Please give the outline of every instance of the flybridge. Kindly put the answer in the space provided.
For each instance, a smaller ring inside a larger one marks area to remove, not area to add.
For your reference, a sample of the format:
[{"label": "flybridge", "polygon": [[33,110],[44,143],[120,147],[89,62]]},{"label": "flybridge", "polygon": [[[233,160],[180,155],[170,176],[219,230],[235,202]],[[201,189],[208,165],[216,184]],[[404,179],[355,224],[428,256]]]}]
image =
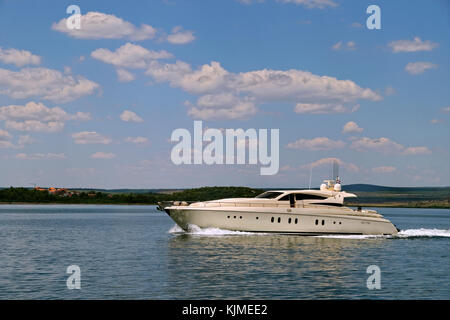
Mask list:
[{"label": "flybridge", "polygon": [[259,164],[265,166],[260,168],[260,175],[273,175],[277,173],[279,169],[279,129],[270,129],[270,156],[268,152],[268,144],[269,140],[268,129],[248,129],[245,131],[242,129],[219,129],[209,128],[203,130],[202,121],[194,121],[194,129],[193,140],[190,132],[186,129],[180,128],[173,131],[171,137],[171,141],[179,143],[174,146],[171,153],[171,159],[173,163],[177,165],[184,164],[208,164],[206,165],[220,164],[250,164],[255,165]]}]

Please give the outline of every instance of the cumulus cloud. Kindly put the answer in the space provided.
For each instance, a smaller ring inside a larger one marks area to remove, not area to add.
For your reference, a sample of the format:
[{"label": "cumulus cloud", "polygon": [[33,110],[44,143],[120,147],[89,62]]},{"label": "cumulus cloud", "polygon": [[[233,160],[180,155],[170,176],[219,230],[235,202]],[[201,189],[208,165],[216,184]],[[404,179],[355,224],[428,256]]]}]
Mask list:
[{"label": "cumulus cloud", "polygon": [[65,122],[78,120],[81,121],[90,120],[91,118],[90,113],[78,112],[71,115],[59,107],[48,108],[43,103],[29,102],[24,105],[13,105],[0,107],[0,121],[5,121],[6,128],[13,130],[23,131],[46,132],[56,132],[61,130],[64,128]]},{"label": "cumulus cloud", "polygon": [[300,139],[294,142],[289,143],[286,147],[292,149],[309,150],[329,150],[333,149],[342,148],[345,146],[345,142],[338,140],[332,140],[326,137],[319,137],[311,139]]},{"label": "cumulus cloud", "polygon": [[65,159],[66,157],[64,153],[46,153],[48,154],[40,153],[29,154],[23,153],[20,153],[16,154],[15,158],[23,160],[32,160],[51,159]]},{"label": "cumulus cloud", "polygon": [[358,124],[352,121],[349,121],[343,126],[342,133],[359,133],[363,131],[363,128],[359,127]]},{"label": "cumulus cloud", "polygon": [[295,111],[299,113],[332,113],[353,112],[360,106],[354,102],[361,99],[376,101],[383,99],[380,95],[370,89],[361,87],[351,80],[341,80],[328,76],[319,76],[307,71],[293,69],[287,70],[277,70],[265,69],[238,73],[230,72],[214,61],[194,69],[187,63],[179,60],[173,63],[161,63],[158,59],[168,58],[172,56],[166,52],[155,53],[136,45],[126,44],[114,52],[104,49],[95,50],[91,55],[104,62],[109,63],[121,68],[146,68],[145,74],[157,82],[167,82],[173,87],[177,87],[188,93],[199,96],[195,104],[189,101],[184,104],[188,107],[188,114],[199,119],[245,119],[257,113],[257,105],[272,102],[286,102],[297,103]]},{"label": "cumulus cloud", "polygon": [[172,44],[184,44],[189,43],[195,40],[195,36],[193,35],[193,31],[185,30],[180,26],[179,26],[172,28],[172,33],[167,36],[167,41]]},{"label": "cumulus cloud", "polygon": [[415,147],[406,147],[396,142],[384,137],[380,138],[373,138],[363,137],[361,138],[354,138],[350,148],[354,149],[361,152],[370,150],[379,152],[387,154],[394,153],[396,154],[411,155],[428,154],[432,152],[428,148],[423,146]]},{"label": "cumulus cloud", "polygon": [[126,110],[120,115],[120,119],[123,121],[128,122],[137,122],[137,123],[145,121],[142,118],[132,111]]},{"label": "cumulus cloud", "polygon": [[229,93],[221,93],[217,94],[210,94],[201,96],[193,106],[188,100],[184,104],[190,108],[188,114],[197,119],[207,120],[230,119],[243,119],[253,115],[258,111],[251,98],[246,98],[242,99]]},{"label": "cumulus cloud", "polygon": [[430,62],[416,62],[412,63],[408,63],[405,68],[405,72],[406,71],[411,74],[415,75],[420,74],[424,72],[429,69],[437,68],[437,65],[434,64]]},{"label": "cumulus cloud", "polygon": [[286,3],[290,3],[294,4],[301,5],[307,8],[314,8],[323,9],[329,7],[335,7],[339,4],[331,0],[276,0],[277,2]]},{"label": "cumulus cloud", "polygon": [[358,172],[359,170],[358,166],[352,163],[342,161],[341,159],[337,158],[329,157],[331,158],[323,158],[308,164],[300,166],[302,167],[300,168],[306,169],[318,167],[329,167],[335,162],[339,164],[339,166],[343,167],[350,171],[354,172]]},{"label": "cumulus cloud", "polygon": [[353,41],[348,41],[344,43],[343,41],[340,41],[338,42],[332,46],[332,49],[336,51],[343,50],[341,49],[350,50],[355,50],[356,48],[356,43]]},{"label": "cumulus cloud", "polygon": [[1,129],[0,130],[0,148],[23,148],[24,146],[35,142],[33,138],[28,135],[20,135],[16,145],[11,141],[13,137],[8,131]]},{"label": "cumulus cloud", "polygon": [[93,154],[92,153],[91,158],[96,159],[111,159],[117,156],[113,153],[101,152],[97,152]]},{"label": "cumulus cloud", "polygon": [[135,41],[150,39],[154,38],[157,31],[154,27],[143,23],[139,28],[133,25],[133,24],[111,14],[107,14],[99,12],[89,12],[84,15],[81,15],[81,29],[71,29],[67,28],[67,19],[63,18],[58,22],[52,25],[53,30],[64,33],[72,37],[80,39],[119,39],[123,38]]},{"label": "cumulus cloud", "polygon": [[84,132],[80,132],[72,134],[72,138],[73,138],[75,143],[78,144],[109,144],[113,141],[111,139],[100,134],[94,131],[82,131]]},{"label": "cumulus cloud", "polygon": [[125,142],[136,144],[143,144],[148,142],[148,138],[143,137],[139,136],[137,137],[127,137],[125,140]]},{"label": "cumulus cloud", "polygon": [[12,71],[0,68],[0,93],[15,99],[22,99],[31,97],[35,97],[56,102],[64,103],[72,101],[84,96],[92,94],[99,88],[98,84],[81,76],[66,75],[56,70],[44,68],[25,68],[18,71]]},{"label": "cumulus cloud", "polygon": [[353,106],[351,109],[349,106],[345,106],[341,104],[329,104],[309,103],[299,103],[294,107],[294,112],[301,114],[318,114],[341,113],[346,113],[356,111],[359,107],[359,105]]},{"label": "cumulus cloud", "polygon": [[145,48],[141,46],[132,44],[130,43],[126,43],[114,51],[114,52],[104,48],[95,49],[90,56],[105,63],[111,64],[117,67],[126,68],[130,68],[143,69],[149,67],[149,63],[154,60],[161,59],[166,59],[174,57],[170,53],[164,50],[158,51],[152,51]]},{"label": "cumulus cloud", "polygon": [[[381,100],[381,96],[369,89],[362,88],[350,80],[339,80],[332,77],[315,75],[309,72],[294,69],[283,71],[266,69],[254,71],[237,73],[228,72],[216,61],[202,66],[196,70],[192,70],[188,64],[179,61],[174,64],[161,64],[157,62],[152,63],[146,73],[159,82],[168,81],[171,86],[180,88],[189,93],[208,97],[199,100],[208,100],[209,95],[222,95],[230,100],[233,96],[236,104],[227,106],[232,111],[239,109],[248,110],[248,112],[241,112],[239,117],[246,117],[255,113],[255,106],[260,103],[276,102],[291,102],[304,101],[296,105],[296,113],[324,113],[349,112],[355,109],[345,105],[360,99],[366,99],[374,101]],[[198,113],[198,104],[189,104],[192,108],[189,114],[194,115]],[[225,115],[225,119],[235,119],[236,112],[230,112],[230,118]],[[208,111],[201,107],[202,111]]]},{"label": "cumulus cloud", "polygon": [[434,43],[428,40],[426,41],[422,41],[419,37],[415,37],[412,41],[410,40],[399,40],[390,42],[389,45],[394,53],[405,52],[429,51],[431,51],[440,45],[436,43]]},{"label": "cumulus cloud", "polygon": [[130,82],[134,80],[135,78],[134,74],[124,69],[117,69],[116,71],[117,73],[119,83],[120,82]]},{"label": "cumulus cloud", "polygon": [[26,65],[39,65],[41,62],[41,57],[33,54],[31,52],[24,50],[20,50],[12,48],[8,49],[2,49],[0,46],[0,62],[7,64],[13,64],[18,67],[22,67]]}]

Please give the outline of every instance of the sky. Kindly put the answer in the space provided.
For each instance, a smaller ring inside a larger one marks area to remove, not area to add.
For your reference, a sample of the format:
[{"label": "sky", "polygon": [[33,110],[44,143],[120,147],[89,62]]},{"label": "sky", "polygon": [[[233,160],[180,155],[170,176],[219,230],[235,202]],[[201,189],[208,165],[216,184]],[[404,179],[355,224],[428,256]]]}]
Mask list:
[{"label": "sky", "polygon": [[[180,188],[205,186],[296,187],[317,186],[330,176],[333,161],[339,162],[342,184],[366,183],[389,186],[450,186],[450,3],[446,1],[249,0],[55,1],[0,0],[0,186],[25,186],[107,188]],[[170,155],[176,143],[170,140],[175,129],[183,128],[194,134],[194,120],[201,120],[204,129],[262,129],[279,129],[279,170],[274,175],[260,175],[261,164],[174,164]],[[371,4],[380,7],[381,29],[369,29],[365,23],[371,14],[365,11]],[[80,7],[80,30],[67,27],[77,21],[66,10],[71,4]]]}]

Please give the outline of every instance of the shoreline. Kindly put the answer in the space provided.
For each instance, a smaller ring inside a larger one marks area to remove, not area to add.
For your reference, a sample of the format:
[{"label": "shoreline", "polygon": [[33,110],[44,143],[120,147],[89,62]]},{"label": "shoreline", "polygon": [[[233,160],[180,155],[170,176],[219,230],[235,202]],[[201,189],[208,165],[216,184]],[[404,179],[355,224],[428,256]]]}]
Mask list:
[{"label": "shoreline", "polygon": [[[0,202],[0,206],[3,205],[46,205],[50,206],[59,205],[77,205],[116,206],[155,206],[159,204],[139,203],[69,203],[51,202],[47,203],[37,202]],[[404,204],[394,204],[384,203],[380,204],[366,203],[362,203],[360,204],[350,204],[346,205],[347,207],[354,208],[360,207],[365,208],[400,208],[431,209],[450,209],[450,206],[433,206],[425,205],[421,206]]]}]

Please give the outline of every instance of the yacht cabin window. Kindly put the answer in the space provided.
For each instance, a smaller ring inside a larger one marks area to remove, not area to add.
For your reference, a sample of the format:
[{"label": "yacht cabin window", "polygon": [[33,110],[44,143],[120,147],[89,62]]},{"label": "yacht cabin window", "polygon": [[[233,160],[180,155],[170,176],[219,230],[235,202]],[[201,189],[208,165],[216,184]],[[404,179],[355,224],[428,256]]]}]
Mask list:
[{"label": "yacht cabin window", "polygon": [[282,192],[275,192],[269,191],[271,192],[265,192],[255,197],[257,198],[261,198],[272,199],[276,198],[282,194]]}]

